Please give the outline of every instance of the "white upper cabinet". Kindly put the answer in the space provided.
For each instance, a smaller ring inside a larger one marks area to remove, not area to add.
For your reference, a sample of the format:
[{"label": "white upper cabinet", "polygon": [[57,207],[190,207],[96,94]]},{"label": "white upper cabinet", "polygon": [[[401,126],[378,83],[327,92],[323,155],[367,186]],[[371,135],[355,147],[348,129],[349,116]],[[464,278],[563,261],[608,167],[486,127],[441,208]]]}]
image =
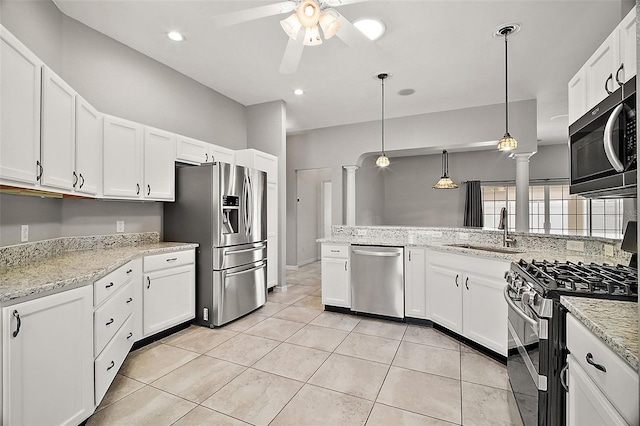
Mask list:
[{"label": "white upper cabinet", "polygon": [[277,182],[278,174],[278,157],[253,149],[246,149],[244,150],[239,150],[235,152],[235,160],[237,165],[248,167],[263,171],[267,173],[267,181],[275,183]]},{"label": "white upper cabinet", "polygon": [[78,95],[76,95],[76,147],[75,170],[78,180],[74,190],[76,192],[92,196],[97,196],[102,187],[102,150],[103,128],[103,115],[90,105],[88,102]]},{"label": "white upper cabinet", "polygon": [[42,78],[41,159],[42,175],[40,181],[41,186],[67,191],[72,191],[79,183],[79,177],[75,169],[75,146],[76,92],[49,68],[44,66]]},{"label": "white upper cabinet", "polygon": [[585,72],[585,67],[583,67],[571,80],[568,85],[568,91],[569,95],[568,102],[568,113],[569,123],[572,123],[579,119],[588,109],[587,93]]},{"label": "white upper cabinet", "polygon": [[176,160],[178,161],[195,164],[211,162],[211,158],[209,152],[206,142],[201,141],[191,138],[179,135],[178,135],[176,144]]},{"label": "white upper cabinet", "polygon": [[18,40],[4,28],[0,25],[0,85],[0,179],[6,179],[27,186],[35,186],[39,172],[38,163],[40,156],[41,71],[42,62]]},{"label": "white upper cabinet", "polygon": [[637,64],[636,61],[636,18],[635,7],[623,20],[619,25],[617,29],[618,32],[620,53],[619,62],[621,67],[619,74],[617,71],[616,79],[623,83],[629,80],[636,75]]},{"label": "white upper cabinet", "polygon": [[144,198],[148,199],[168,201],[174,201],[175,197],[175,167],[176,135],[172,133],[149,127],[145,127],[144,134]]},{"label": "white upper cabinet", "polygon": [[104,136],[103,159],[104,170],[103,175],[103,192],[105,197],[136,199],[141,198],[143,193],[143,175],[142,171],[143,163],[143,126],[137,123],[111,116],[104,116]]},{"label": "white upper cabinet", "polygon": [[618,59],[617,47],[615,34],[611,34],[605,41],[587,61],[585,70],[587,78],[587,97],[588,109],[596,105],[603,100],[611,93],[617,89],[617,85],[614,76],[617,67]]},{"label": "white upper cabinet", "polygon": [[208,149],[210,159],[209,161],[221,162],[231,164],[235,164],[235,151],[230,149],[211,144],[210,143]]}]

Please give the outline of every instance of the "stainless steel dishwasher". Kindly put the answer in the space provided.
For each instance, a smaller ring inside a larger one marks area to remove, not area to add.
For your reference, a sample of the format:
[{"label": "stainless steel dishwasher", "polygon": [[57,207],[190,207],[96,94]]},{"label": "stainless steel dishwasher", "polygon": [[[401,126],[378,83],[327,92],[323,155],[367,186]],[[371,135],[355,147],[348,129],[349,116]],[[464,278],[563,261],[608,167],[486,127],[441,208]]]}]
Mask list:
[{"label": "stainless steel dishwasher", "polygon": [[402,247],[367,246],[357,245],[351,245],[351,310],[353,311],[399,318],[404,318],[404,259]]}]

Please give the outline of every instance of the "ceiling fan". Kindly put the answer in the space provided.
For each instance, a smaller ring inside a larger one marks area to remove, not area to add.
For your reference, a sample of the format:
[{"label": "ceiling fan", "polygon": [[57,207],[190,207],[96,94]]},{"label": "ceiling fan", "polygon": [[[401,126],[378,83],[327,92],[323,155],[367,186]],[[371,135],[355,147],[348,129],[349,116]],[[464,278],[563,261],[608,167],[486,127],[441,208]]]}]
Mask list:
[{"label": "ceiling fan", "polygon": [[212,17],[211,21],[220,28],[280,14],[292,13],[289,17],[279,22],[289,38],[279,70],[284,74],[290,74],[296,72],[304,46],[313,46],[322,44],[322,39],[319,28],[321,28],[325,39],[329,39],[335,35],[350,47],[356,47],[373,43],[365,36],[348,20],[334,9],[334,7],[349,4],[362,2],[368,0],[290,0],[238,11]]}]

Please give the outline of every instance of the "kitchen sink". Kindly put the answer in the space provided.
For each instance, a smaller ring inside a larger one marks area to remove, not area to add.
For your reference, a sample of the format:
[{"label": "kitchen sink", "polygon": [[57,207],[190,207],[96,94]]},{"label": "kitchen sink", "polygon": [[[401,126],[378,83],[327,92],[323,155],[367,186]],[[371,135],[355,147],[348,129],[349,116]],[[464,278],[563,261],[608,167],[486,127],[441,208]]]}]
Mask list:
[{"label": "kitchen sink", "polygon": [[524,252],[516,249],[499,247],[486,246],[474,245],[466,243],[457,243],[455,244],[445,244],[445,246],[455,247],[462,248],[492,252],[498,253],[513,254],[518,254]]}]

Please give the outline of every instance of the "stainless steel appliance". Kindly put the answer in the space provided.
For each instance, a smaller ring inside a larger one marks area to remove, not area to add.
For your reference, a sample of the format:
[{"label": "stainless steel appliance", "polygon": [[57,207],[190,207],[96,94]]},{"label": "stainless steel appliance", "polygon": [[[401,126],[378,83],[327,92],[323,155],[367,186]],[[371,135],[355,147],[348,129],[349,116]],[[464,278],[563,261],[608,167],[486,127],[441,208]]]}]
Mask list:
[{"label": "stainless steel appliance", "polygon": [[570,193],[591,197],[635,197],[637,182],[636,171],[637,167],[636,148],[636,79],[635,76],[569,127],[570,180]]},{"label": "stainless steel appliance", "polygon": [[360,245],[351,245],[351,310],[356,312],[373,314],[390,317],[404,318],[404,277],[403,254],[405,250],[401,247],[367,246]]},{"label": "stainless steel appliance", "polygon": [[266,173],[252,169],[219,162],[187,167],[178,167],[176,171],[176,202],[164,204],[164,239],[170,241],[199,242],[196,261],[196,323],[211,327],[223,325],[256,309],[265,303],[267,291],[266,280]]},{"label": "stainless steel appliance", "polygon": [[504,296],[509,306],[508,319],[509,347],[507,365],[510,383],[523,421],[525,426],[539,425],[552,426],[565,424],[565,392],[561,380],[561,372],[566,362],[566,334],[565,329],[566,311],[559,300],[562,295],[637,301],[638,295],[637,268],[620,265],[604,265],[539,261],[526,262],[522,260],[512,263],[506,275],[507,285],[504,290]]}]

